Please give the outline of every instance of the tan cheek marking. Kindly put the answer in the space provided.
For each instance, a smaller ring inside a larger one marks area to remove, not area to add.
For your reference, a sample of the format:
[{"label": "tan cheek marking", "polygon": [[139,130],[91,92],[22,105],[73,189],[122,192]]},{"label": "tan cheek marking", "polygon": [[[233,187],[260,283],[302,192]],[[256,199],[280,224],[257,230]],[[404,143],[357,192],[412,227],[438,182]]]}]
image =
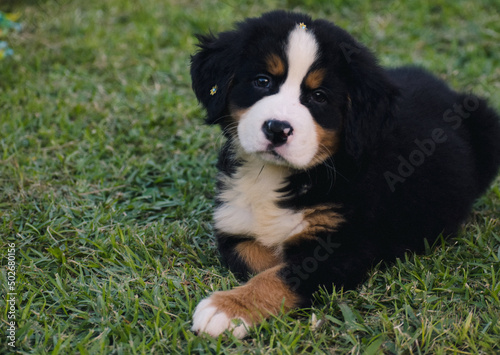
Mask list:
[{"label": "tan cheek marking", "polygon": [[281,261],[281,257],[277,255],[276,251],[270,248],[266,247],[259,243],[255,241],[246,241],[242,242],[236,246],[236,251],[248,266],[252,272],[257,273],[261,272],[279,264]]},{"label": "tan cheek marking", "polygon": [[280,264],[259,274],[254,277],[244,285],[228,291],[215,292],[210,298],[218,309],[223,311],[231,318],[241,318],[251,324],[254,324],[270,316],[279,314],[282,306],[287,311],[297,306],[299,302],[299,296],[294,293],[282,280],[278,275],[279,270],[284,266]]},{"label": "tan cheek marking", "polygon": [[334,204],[325,204],[303,211],[304,215],[304,220],[307,224],[307,227],[301,232],[287,239],[286,244],[296,244],[303,240],[311,240],[316,239],[317,234],[321,232],[335,232],[341,224],[345,222],[345,218],[339,213],[335,211],[340,207]]},{"label": "tan cheek marking", "polygon": [[318,136],[318,150],[316,154],[309,165],[312,166],[319,164],[323,162],[337,152],[340,142],[338,130],[326,129],[315,123],[317,136]]},{"label": "tan cheek marking", "polygon": [[269,73],[275,76],[281,76],[285,74],[285,66],[283,61],[279,56],[275,54],[272,54],[267,57],[266,62],[267,67],[266,68]]},{"label": "tan cheek marking", "polygon": [[227,127],[226,128],[231,136],[236,137],[237,135],[237,129],[238,125],[237,124],[241,119],[242,116],[247,112],[248,112],[249,108],[240,108],[233,104],[230,104],[229,108],[229,112],[231,116],[232,120],[232,123]]},{"label": "tan cheek marking", "polygon": [[326,74],[326,73],[325,69],[318,69],[310,72],[307,76],[305,80],[305,85],[310,89],[315,89],[321,86],[321,84],[323,81]]},{"label": "tan cheek marking", "polygon": [[239,121],[244,114],[248,112],[250,108],[240,108],[233,104],[231,104],[230,107],[230,113],[232,117],[235,121]]}]

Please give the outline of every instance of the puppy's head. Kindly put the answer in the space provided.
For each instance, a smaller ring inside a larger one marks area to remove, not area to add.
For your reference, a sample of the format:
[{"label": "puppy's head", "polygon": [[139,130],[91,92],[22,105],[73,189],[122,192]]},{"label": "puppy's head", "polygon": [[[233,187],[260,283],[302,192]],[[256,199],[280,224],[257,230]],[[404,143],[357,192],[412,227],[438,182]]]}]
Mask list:
[{"label": "puppy's head", "polygon": [[312,21],[308,16],[281,11],[276,11],[238,24],[234,31],[224,32],[218,35],[199,36],[201,50],[192,57],[191,73],[195,94],[207,110],[207,123],[220,125],[238,148],[269,163],[290,166],[297,169],[307,169],[321,163],[342,150],[357,159],[370,151],[391,119],[393,103],[397,90],[389,81],[368,50],[358,43],[347,33],[331,23],[320,20]]}]

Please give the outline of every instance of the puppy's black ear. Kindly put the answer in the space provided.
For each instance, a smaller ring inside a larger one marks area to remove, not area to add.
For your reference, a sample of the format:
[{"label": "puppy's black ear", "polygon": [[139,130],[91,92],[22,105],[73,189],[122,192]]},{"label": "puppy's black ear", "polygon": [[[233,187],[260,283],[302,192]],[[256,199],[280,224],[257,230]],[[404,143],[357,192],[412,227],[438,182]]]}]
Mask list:
[{"label": "puppy's black ear", "polygon": [[364,47],[357,43],[350,46],[346,46],[343,50],[350,72],[348,88],[349,96],[348,100],[347,117],[345,123],[345,137],[346,151],[352,156],[357,159],[369,153],[391,128],[394,118],[396,106],[395,102],[400,90],[391,82],[386,73],[377,63],[375,57]]},{"label": "puppy's black ear", "polygon": [[227,113],[227,97],[236,66],[237,51],[236,46],[238,43],[234,32],[223,32],[217,38],[213,34],[205,35],[198,35],[199,45],[200,51],[191,57],[191,67],[192,87],[196,95],[199,102],[206,108],[207,112],[206,122],[209,124],[221,123],[220,121]]}]

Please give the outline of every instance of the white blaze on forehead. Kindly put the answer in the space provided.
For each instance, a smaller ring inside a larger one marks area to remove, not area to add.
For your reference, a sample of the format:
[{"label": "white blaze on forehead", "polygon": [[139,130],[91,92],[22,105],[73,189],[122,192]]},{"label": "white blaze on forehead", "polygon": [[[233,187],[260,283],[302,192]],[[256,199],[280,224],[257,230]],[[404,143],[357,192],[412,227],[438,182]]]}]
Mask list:
[{"label": "white blaze on forehead", "polygon": [[292,31],[289,36],[287,50],[287,57],[289,66],[287,78],[281,89],[287,89],[292,87],[300,91],[300,86],[311,66],[315,61],[318,50],[318,45],[314,36],[310,30],[306,30],[298,27]]}]

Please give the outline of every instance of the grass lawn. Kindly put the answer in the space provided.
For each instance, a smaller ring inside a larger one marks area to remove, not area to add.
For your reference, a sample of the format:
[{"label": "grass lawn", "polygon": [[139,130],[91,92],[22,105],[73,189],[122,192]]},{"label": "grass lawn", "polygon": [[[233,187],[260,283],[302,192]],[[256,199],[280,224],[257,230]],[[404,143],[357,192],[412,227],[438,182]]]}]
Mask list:
[{"label": "grass lawn", "polygon": [[189,57],[195,49],[194,33],[229,29],[233,21],[276,8],[301,10],[337,22],[374,50],[384,65],[420,64],[447,80],[454,88],[472,91],[487,98],[500,111],[500,28],[498,0],[447,0],[414,2],[353,0],[261,0],[255,1],[127,0],[1,0],[0,11],[19,12],[23,29],[4,38],[15,53],[0,63],[0,354],[11,351],[7,336],[10,308],[7,302],[9,243],[15,243],[16,277],[16,352],[50,354],[248,353],[289,354],[305,353],[400,354],[500,354],[500,180],[479,200],[459,239],[440,243],[429,256],[408,256],[390,268],[375,267],[367,282],[354,291],[321,292],[313,309],[294,313],[268,321],[252,331],[247,339],[199,337],[190,332],[192,314],[197,302],[211,292],[236,286],[238,282],[219,261],[211,228],[216,152],[222,139],[218,128],[202,126],[203,114],[190,88]]}]

